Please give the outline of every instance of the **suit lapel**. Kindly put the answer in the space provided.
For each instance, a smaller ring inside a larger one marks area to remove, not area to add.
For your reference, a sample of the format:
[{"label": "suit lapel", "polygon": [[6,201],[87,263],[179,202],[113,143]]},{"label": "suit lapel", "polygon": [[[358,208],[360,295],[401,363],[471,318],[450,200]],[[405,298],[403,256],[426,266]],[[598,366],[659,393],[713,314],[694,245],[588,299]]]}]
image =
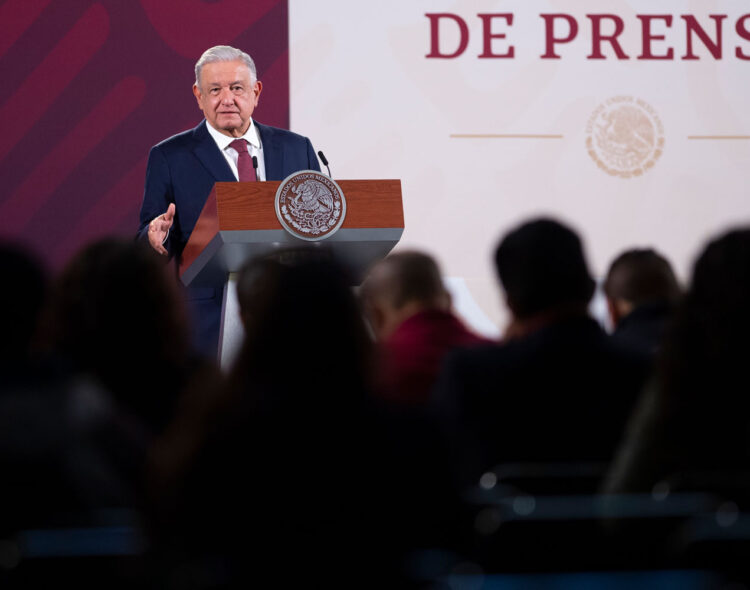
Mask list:
[{"label": "suit lapel", "polygon": [[282,147],[278,140],[277,134],[269,127],[258,123],[254,121],[258,131],[263,150],[266,180],[283,180],[283,156]]},{"label": "suit lapel", "polygon": [[206,128],[207,124],[205,120],[195,128],[193,135],[194,143],[193,152],[202,164],[209,172],[214,177],[217,182],[223,182],[236,181],[236,178],[232,172],[230,167]]}]

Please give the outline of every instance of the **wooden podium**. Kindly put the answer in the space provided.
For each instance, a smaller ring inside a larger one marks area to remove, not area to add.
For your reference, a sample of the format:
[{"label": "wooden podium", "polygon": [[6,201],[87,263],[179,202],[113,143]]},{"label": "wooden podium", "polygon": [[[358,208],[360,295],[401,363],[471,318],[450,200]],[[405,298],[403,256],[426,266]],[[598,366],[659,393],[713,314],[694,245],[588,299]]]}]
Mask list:
[{"label": "wooden podium", "polygon": [[275,196],[281,182],[275,181],[242,183],[238,182],[220,182],[215,184],[185,247],[179,265],[179,276],[185,286],[222,288],[224,293],[219,354],[223,366],[228,364],[242,336],[232,275],[249,258],[279,249],[298,246],[327,247],[351,273],[358,285],[371,264],[387,255],[400,239],[404,228],[404,221],[400,180],[336,180],[345,197],[347,210],[342,226],[329,238],[315,242],[297,238],[283,228],[276,215]]}]

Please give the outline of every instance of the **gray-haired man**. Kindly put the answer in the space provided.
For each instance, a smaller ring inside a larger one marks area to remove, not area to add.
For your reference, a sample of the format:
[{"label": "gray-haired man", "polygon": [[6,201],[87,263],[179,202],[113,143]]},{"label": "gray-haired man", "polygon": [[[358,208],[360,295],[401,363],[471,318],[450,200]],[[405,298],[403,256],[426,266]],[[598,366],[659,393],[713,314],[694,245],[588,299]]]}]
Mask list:
[{"label": "gray-haired man", "polygon": [[[230,46],[216,46],[205,51],[195,66],[196,79],[193,92],[205,119],[195,128],[166,139],[152,148],[149,156],[138,235],[149,242],[155,250],[166,256],[180,256],[214,183],[248,179],[246,162],[254,155],[258,161],[257,180],[281,180],[295,171],[307,169],[320,170],[310,139],[288,131],[259,124],[253,120],[252,114],[259,101],[263,84],[258,80],[254,63],[248,54]],[[217,351],[221,306],[221,291],[213,289],[196,289],[189,292],[195,325],[194,341],[201,352],[214,355]]]}]

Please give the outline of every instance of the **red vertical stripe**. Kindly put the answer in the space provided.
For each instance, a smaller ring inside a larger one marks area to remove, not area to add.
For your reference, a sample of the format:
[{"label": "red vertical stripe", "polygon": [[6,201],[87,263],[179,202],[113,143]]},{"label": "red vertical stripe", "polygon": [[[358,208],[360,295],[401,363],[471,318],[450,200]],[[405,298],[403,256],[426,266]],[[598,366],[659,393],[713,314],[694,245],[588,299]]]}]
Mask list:
[{"label": "red vertical stripe", "polygon": [[89,8],[66,35],[33,71],[0,109],[0,160],[6,157],[13,147],[42,116],[85,65],[103,45],[109,35],[109,17],[102,4],[95,4]]},{"label": "red vertical stripe", "polygon": [[[111,234],[113,228],[119,226],[126,217],[130,217],[140,201],[144,179],[147,159],[145,157],[121,177],[113,188],[97,202],[93,203],[91,209],[82,216],[72,227],[68,227],[64,238],[57,245],[55,255],[59,260],[67,260],[82,245],[102,236]],[[135,235],[137,224],[137,219],[131,217],[129,235]]]},{"label": "red vertical stripe", "polygon": [[[43,207],[59,186],[85,157],[99,145],[142,101],[145,95],[145,82],[139,77],[129,77],[120,81],[94,108],[86,117],[79,121],[73,130],[45,156],[15,193],[0,206],[0,229],[16,236],[23,231],[24,227],[39,209]],[[67,195],[66,198],[76,199],[76,195]]]},{"label": "red vertical stripe", "polygon": [[260,19],[278,4],[278,0],[221,0],[210,2],[203,0],[140,0],[151,24],[165,43],[181,56],[194,60],[211,46],[232,41],[238,35]]},{"label": "red vertical stripe", "polygon": [[50,0],[9,0],[0,7],[0,56],[4,55],[8,50],[34,22],[49,3]]}]

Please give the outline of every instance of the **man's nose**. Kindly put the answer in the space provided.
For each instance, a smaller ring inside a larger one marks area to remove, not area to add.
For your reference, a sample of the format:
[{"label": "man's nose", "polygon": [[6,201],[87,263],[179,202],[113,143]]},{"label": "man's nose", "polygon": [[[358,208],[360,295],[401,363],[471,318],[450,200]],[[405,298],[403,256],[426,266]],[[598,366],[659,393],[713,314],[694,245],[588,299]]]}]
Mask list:
[{"label": "man's nose", "polygon": [[229,88],[224,88],[226,89],[222,89],[221,95],[221,99],[222,103],[227,104],[232,104],[234,100],[234,96],[232,92]]}]

